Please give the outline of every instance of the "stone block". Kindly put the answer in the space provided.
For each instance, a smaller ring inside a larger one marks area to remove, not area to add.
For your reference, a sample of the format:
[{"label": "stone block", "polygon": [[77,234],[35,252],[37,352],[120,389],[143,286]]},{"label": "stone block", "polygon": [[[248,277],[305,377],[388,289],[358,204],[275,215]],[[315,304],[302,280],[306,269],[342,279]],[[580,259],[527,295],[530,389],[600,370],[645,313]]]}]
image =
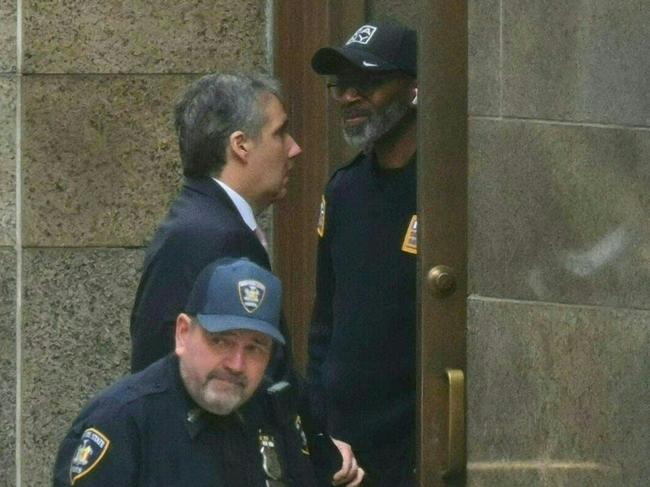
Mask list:
[{"label": "stone block", "polygon": [[24,240],[28,246],[140,246],[150,236],[180,184],[181,171],[176,138],[173,127],[173,109],[175,102],[193,77],[187,76],[29,76],[23,80],[23,223]]},{"label": "stone block", "polygon": [[650,132],[646,130],[599,128],[513,121],[475,120],[470,122],[469,213],[469,236],[470,292],[484,296],[578,304],[604,305],[650,309],[647,294],[650,284],[650,188]]},{"label": "stone block", "polygon": [[500,110],[500,0],[469,0],[468,5],[468,105],[469,113],[473,115],[486,115],[499,116]]},{"label": "stone block", "polygon": [[367,17],[371,20],[376,21],[396,21],[415,29],[419,28],[419,2],[415,0],[371,0],[366,2]]},{"label": "stone block", "polygon": [[0,3],[0,73],[16,73],[16,57],[17,53],[16,40],[16,28],[17,24],[16,11],[16,0],[5,0]]},{"label": "stone block", "polygon": [[0,246],[9,246],[14,244],[16,235],[15,220],[16,207],[15,202],[16,197],[15,186],[15,154],[17,81],[15,76],[0,76]]},{"label": "stone block", "polygon": [[546,487],[570,487],[577,486],[600,487],[618,487],[624,484],[619,483],[621,479],[620,472],[613,474],[609,471],[602,470],[590,465],[568,464],[559,465],[547,464],[543,462],[521,463],[504,461],[504,462],[468,464],[468,474],[467,487],[519,487],[523,486]]},{"label": "stone block", "polygon": [[24,253],[23,353],[22,395],[23,440],[22,444],[23,474],[25,485],[48,485],[54,460],[60,441],[85,402],[105,387],[128,372],[130,355],[129,318],[141,267],[142,251],[121,249],[49,249],[45,250],[29,250]]},{"label": "stone block", "polygon": [[650,311],[597,307],[587,307],[471,298],[468,307],[468,455],[471,467],[477,476],[513,474],[518,476],[532,471],[541,479],[532,485],[566,485],[639,486],[650,477],[650,465],[647,454],[650,435],[650,390],[647,386],[650,373]]},{"label": "stone block", "polygon": [[503,97],[504,115],[515,117],[650,126],[650,92],[646,87],[650,76],[650,11],[645,0],[631,0],[624,2],[610,2],[599,0],[589,0],[578,2],[558,2],[551,0],[503,0]]},{"label": "stone block", "polygon": [[24,30],[25,71],[32,73],[196,73],[227,69],[262,67],[266,66],[266,25],[264,0],[245,0],[234,2],[226,0],[208,1],[197,0],[189,1],[164,0],[156,2],[126,2],[115,0],[92,0],[81,2],[48,2],[27,0],[23,2]]},{"label": "stone block", "polygon": [[16,256],[14,250],[0,248],[0,298],[0,315],[2,319],[0,323],[0,396],[2,400],[2,407],[0,407],[0,486],[11,487],[15,485],[15,434],[16,412],[16,313]]}]

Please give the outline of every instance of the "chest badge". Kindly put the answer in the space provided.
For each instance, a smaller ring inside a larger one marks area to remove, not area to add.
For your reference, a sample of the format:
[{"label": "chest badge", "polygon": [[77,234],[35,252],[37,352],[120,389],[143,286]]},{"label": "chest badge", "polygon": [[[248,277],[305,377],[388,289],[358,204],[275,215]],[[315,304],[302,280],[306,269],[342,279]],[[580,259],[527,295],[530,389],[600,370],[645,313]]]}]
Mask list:
[{"label": "chest badge", "polygon": [[274,438],[272,435],[265,434],[260,431],[258,439],[263,462],[263,468],[267,476],[271,479],[276,481],[282,479],[282,468],[279,457]]},{"label": "chest badge", "polygon": [[321,201],[318,221],[317,230],[318,235],[322,238],[325,232],[325,223],[326,205],[326,201],[323,194]]},{"label": "chest badge", "polygon": [[76,450],[72,459],[69,473],[71,486],[79,479],[90,473],[101,461],[108,449],[110,442],[106,436],[98,430],[94,428],[90,428],[85,430],[80,439],[80,443]]},{"label": "chest badge", "polygon": [[401,250],[405,252],[413,254],[417,254],[417,215],[413,215],[406,231]]},{"label": "chest badge", "polygon": [[294,421],[295,430],[297,431],[301,441],[301,452],[306,455],[310,455],[307,439],[306,435],[302,427],[301,417],[297,414]]}]

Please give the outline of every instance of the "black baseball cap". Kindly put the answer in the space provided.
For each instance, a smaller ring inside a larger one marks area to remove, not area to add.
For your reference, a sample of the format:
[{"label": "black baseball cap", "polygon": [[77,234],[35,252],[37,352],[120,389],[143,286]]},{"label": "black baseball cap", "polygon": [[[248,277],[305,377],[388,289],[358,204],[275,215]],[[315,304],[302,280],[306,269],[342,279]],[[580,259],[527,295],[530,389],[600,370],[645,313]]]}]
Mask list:
[{"label": "black baseball cap", "polygon": [[368,23],[358,28],[345,44],[341,47],[324,47],[315,52],[311,62],[312,68],[320,75],[336,75],[343,69],[352,65],[365,71],[372,72],[400,71],[415,77],[417,76],[417,36],[415,31],[395,23]]},{"label": "black baseball cap", "polygon": [[285,340],[279,329],[282,297],[282,287],[279,279],[267,270],[245,258],[224,258],[209,264],[199,275],[194,285],[185,308],[185,312],[196,317],[203,328],[210,332],[223,332],[233,330],[251,330],[264,333],[284,346]]}]

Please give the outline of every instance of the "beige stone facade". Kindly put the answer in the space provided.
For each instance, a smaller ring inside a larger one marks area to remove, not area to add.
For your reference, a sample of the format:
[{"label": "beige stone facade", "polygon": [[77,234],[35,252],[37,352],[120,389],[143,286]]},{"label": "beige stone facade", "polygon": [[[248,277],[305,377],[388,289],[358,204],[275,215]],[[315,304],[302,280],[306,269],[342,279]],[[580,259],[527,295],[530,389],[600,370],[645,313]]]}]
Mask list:
[{"label": "beige stone facade", "polygon": [[[561,2],[546,0],[469,0],[469,111],[470,117],[468,359],[468,486],[643,486],[650,477],[650,359],[650,94],[650,11],[645,0]],[[188,81],[206,72],[235,68],[268,67],[269,0],[158,2],[13,0],[0,3],[0,308],[0,487],[47,486],[55,448],[69,423],[89,396],[128,371],[128,321],[145,245],[178,187],[180,172],[171,118],[174,101]],[[416,27],[423,1],[375,0],[366,2],[368,18],[393,18]]]}]

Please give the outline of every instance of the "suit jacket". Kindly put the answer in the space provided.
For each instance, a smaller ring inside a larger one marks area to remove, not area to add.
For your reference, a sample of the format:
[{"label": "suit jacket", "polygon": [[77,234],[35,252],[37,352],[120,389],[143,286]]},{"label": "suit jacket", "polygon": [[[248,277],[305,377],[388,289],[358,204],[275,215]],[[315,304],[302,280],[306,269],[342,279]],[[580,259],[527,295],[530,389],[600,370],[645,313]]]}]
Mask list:
[{"label": "suit jacket", "polygon": [[[136,373],[174,350],[175,323],[178,313],[182,312],[196,277],[205,266],[214,260],[225,257],[245,257],[270,271],[270,261],[267,253],[255,234],[245,223],[231,199],[213,178],[186,178],[182,189],[155,235],[146,253],[143,272],[131,316],[131,331],[132,349],[131,370]],[[323,485],[330,485],[331,476],[341,467],[341,456],[328,435],[319,434],[323,427],[312,419],[301,377],[293,370],[291,359],[291,342],[285,320],[281,319],[281,331],[286,341],[285,347],[278,347],[266,374],[268,381],[273,382],[284,379],[293,384],[291,393],[277,409],[282,416],[297,410],[301,414],[312,453],[312,461]]]},{"label": "suit jacket", "polygon": [[135,373],[168,354],[174,347],[175,322],[178,314],[182,312],[196,277],[207,264],[221,257],[246,257],[264,268],[271,269],[268,255],[255,234],[245,223],[229,196],[212,178],[186,178],[181,192],[172,205],[165,219],[157,231],[145,256],[144,267],[131,316],[130,328],[132,344],[131,369]]}]

